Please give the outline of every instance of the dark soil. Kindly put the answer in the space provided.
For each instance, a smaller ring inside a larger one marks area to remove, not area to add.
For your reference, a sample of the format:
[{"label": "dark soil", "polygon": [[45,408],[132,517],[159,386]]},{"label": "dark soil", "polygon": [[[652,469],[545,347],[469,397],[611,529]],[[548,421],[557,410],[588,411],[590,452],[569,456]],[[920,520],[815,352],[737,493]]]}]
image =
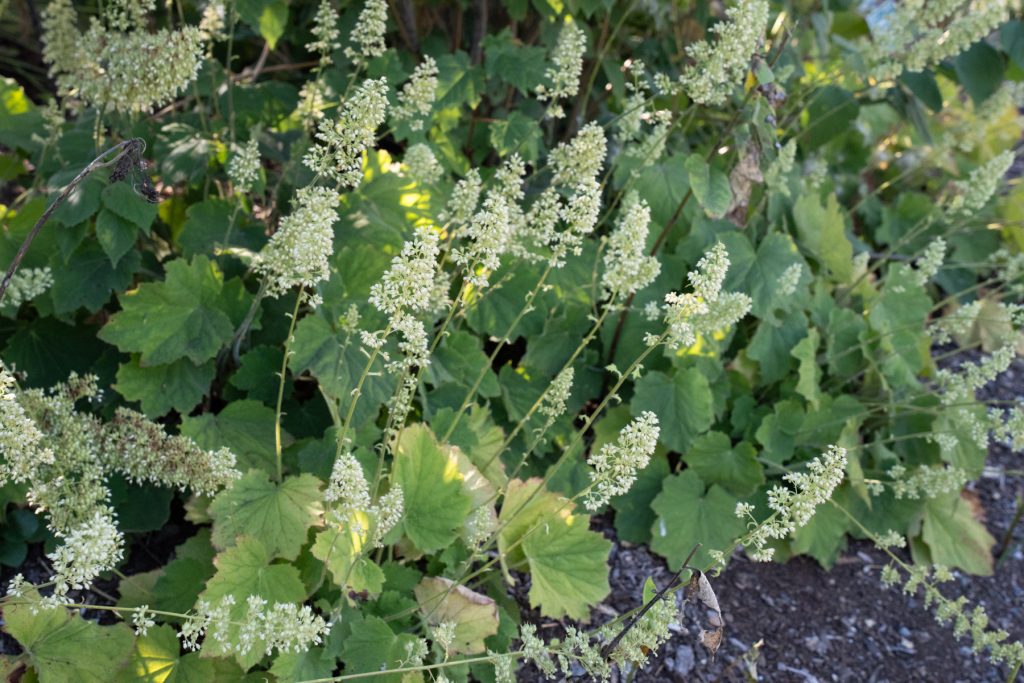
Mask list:
[{"label": "dark soil", "polygon": [[[825,681],[895,683],[922,681],[938,683],[1006,682],[1009,669],[995,666],[971,651],[968,640],[955,640],[950,627],[938,625],[919,595],[907,596],[898,587],[885,589],[878,578],[886,557],[869,543],[852,541],[833,569],[827,572],[809,557],[797,557],[784,564],[753,562],[738,553],[721,576],[712,580],[727,624],[725,638],[714,662],[695,639],[700,626],[693,611],[688,609],[686,622],[634,681],[729,682],[815,683]],[[946,595],[965,595],[972,605],[983,604],[992,619],[992,627],[1005,629],[1013,640],[1024,640],[1024,520],[1015,529],[1006,552],[991,577],[974,577],[955,572],[957,581],[946,585]],[[989,533],[1002,542],[1014,517],[1017,496],[1024,496],[1024,456],[993,444],[984,476],[967,487],[983,502]],[[646,577],[650,576],[662,587],[672,575],[661,559],[645,548],[617,542],[610,559],[612,592],[605,606],[592,613],[596,624],[639,606]],[[1024,400],[1024,360],[1018,360],[979,398],[1010,400]],[[560,625],[541,621],[541,632],[550,637],[559,635]],[[536,671],[523,671],[520,681],[542,681]]]}]

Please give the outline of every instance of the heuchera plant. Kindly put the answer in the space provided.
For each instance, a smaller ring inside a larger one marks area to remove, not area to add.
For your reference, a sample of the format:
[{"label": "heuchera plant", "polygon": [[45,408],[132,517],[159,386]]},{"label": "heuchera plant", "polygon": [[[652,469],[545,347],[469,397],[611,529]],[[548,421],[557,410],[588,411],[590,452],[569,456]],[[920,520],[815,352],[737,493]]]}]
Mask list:
[{"label": "heuchera plant", "polygon": [[[828,568],[852,536],[871,539],[893,557],[882,580],[903,583],[1015,678],[1024,647],[988,627],[988,616],[935,588],[954,571],[990,575],[994,540],[959,500],[963,485],[981,474],[991,439],[1024,448],[1024,409],[983,403],[974,394],[1011,364],[1022,344],[1020,189],[1004,187],[1015,161],[1024,27],[1003,1],[877,3],[862,14],[851,2],[801,15],[768,0],[728,3],[716,17],[671,3],[457,3],[183,0],[158,9],[154,0],[50,1],[42,11],[39,50],[47,77],[25,64],[0,82],[0,217],[0,458],[5,525],[0,559],[12,576],[2,604],[5,629],[23,649],[0,660],[8,673],[30,667],[39,680],[238,680],[248,672],[278,681],[512,681],[527,664],[548,676],[582,670],[602,680],[643,667],[682,617],[674,593],[682,589],[709,614],[698,639],[713,656],[727,629],[711,581],[738,551],[765,562],[807,553]],[[609,535],[592,528],[592,513],[612,522],[617,540],[648,544],[676,574],[668,586],[648,583],[633,612],[594,626],[590,611],[609,595]],[[136,552],[140,535],[168,528],[182,529],[154,562]],[[536,615],[564,621],[558,638],[539,637]]]}]

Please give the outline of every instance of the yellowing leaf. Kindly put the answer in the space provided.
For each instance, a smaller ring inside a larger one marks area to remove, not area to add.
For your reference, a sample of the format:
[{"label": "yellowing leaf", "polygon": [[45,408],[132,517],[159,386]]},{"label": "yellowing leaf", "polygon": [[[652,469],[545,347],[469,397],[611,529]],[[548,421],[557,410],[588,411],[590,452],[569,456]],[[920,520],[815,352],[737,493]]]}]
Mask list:
[{"label": "yellowing leaf", "polygon": [[128,660],[132,653],[133,635],[126,625],[101,626],[70,613],[63,608],[43,609],[33,614],[33,607],[28,604],[9,603],[3,610],[5,631],[19,642],[24,649],[29,662],[38,674],[40,683],[64,683],[71,681],[86,683],[106,683]]},{"label": "yellowing leaf", "polygon": [[446,578],[440,577],[426,577],[413,590],[422,611],[431,625],[436,625],[442,622],[455,622],[455,637],[452,648],[453,654],[479,654],[486,650],[484,639],[498,633],[498,616],[497,605],[493,599],[475,592]]},{"label": "yellowing leaf", "polygon": [[396,484],[402,488],[405,511],[402,521],[402,528],[411,541],[423,552],[432,552],[445,547],[454,541],[470,510],[471,501],[463,486],[463,477],[459,470],[457,458],[442,451],[429,427],[419,424],[404,429],[395,457],[393,473]]},{"label": "yellowing leaf", "polygon": [[605,598],[609,592],[607,560],[612,544],[600,534],[589,529],[590,517],[585,515],[558,515],[538,524],[532,532],[524,536],[522,546],[529,565],[531,580],[529,596],[531,607],[539,608],[543,615],[554,618],[565,616],[580,620],[588,618],[590,608]]},{"label": "yellowing leaf", "polygon": [[349,524],[344,528],[339,528],[333,525],[324,531],[318,533],[312,549],[313,556],[322,561],[330,571],[335,583],[344,590],[365,591],[371,595],[379,595],[384,583],[384,575],[379,566],[366,556],[366,529],[370,528],[370,521],[361,514],[361,530]]}]

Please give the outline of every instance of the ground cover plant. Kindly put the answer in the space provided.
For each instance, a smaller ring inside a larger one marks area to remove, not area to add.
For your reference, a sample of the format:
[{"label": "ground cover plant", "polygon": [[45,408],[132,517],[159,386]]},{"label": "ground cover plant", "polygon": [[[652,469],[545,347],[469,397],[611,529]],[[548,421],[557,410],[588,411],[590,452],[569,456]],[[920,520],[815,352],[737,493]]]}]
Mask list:
[{"label": "ground cover plant", "polygon": [[[983,470],[990,440],[1024,449],[1024,406],[974,396],[1007,368],[1022,348],[1023,193],[1013,181],[1024,63],[1024,27],[1015,4],[988,0],[889,3],[663,2],[354,2],[265,0],[49,2],[42,6],[10,0],[0,5],[5,40],[0,121],[0,266],[0,473],[4,520],[0,557],[10,579],[0,603],[9,646],[4,673],[42,680],[513,681],[524,666],[548,676],[633,677],[682,618],[677,593],[699,606],[699,643],[714,655],[727,631],[713,584],[735,553],[770,562],[805,554],[830,567],[852,535],[891,551],[882,581],[922,595],[926,605],[1013,680],[1024,662],[1024,646],[989,626],[986,612],[938,586],[954,573],[991,574],[994,542],[960,491]],[[632,611],[593,627],[590,612],[608,596],[609,538],[591,526],[593,514],[612,521],[617,541],[649,545],[676,574],[667,584],[648,583]],[[537,616],[563,624],[554,637],[538,630]]]}]

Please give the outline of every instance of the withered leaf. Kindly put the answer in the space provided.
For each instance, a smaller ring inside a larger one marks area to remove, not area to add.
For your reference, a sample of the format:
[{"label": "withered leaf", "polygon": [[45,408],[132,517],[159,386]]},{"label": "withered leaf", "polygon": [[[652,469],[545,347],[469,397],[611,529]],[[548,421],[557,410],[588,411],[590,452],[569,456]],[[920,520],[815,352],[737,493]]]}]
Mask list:
[{"label": "withered leaf", "polygon": [[699,636],[699,643],[707,649],[713,660],[721,644],[723,637],[723,629],[719,628],[713,631],[702,630]]}]

